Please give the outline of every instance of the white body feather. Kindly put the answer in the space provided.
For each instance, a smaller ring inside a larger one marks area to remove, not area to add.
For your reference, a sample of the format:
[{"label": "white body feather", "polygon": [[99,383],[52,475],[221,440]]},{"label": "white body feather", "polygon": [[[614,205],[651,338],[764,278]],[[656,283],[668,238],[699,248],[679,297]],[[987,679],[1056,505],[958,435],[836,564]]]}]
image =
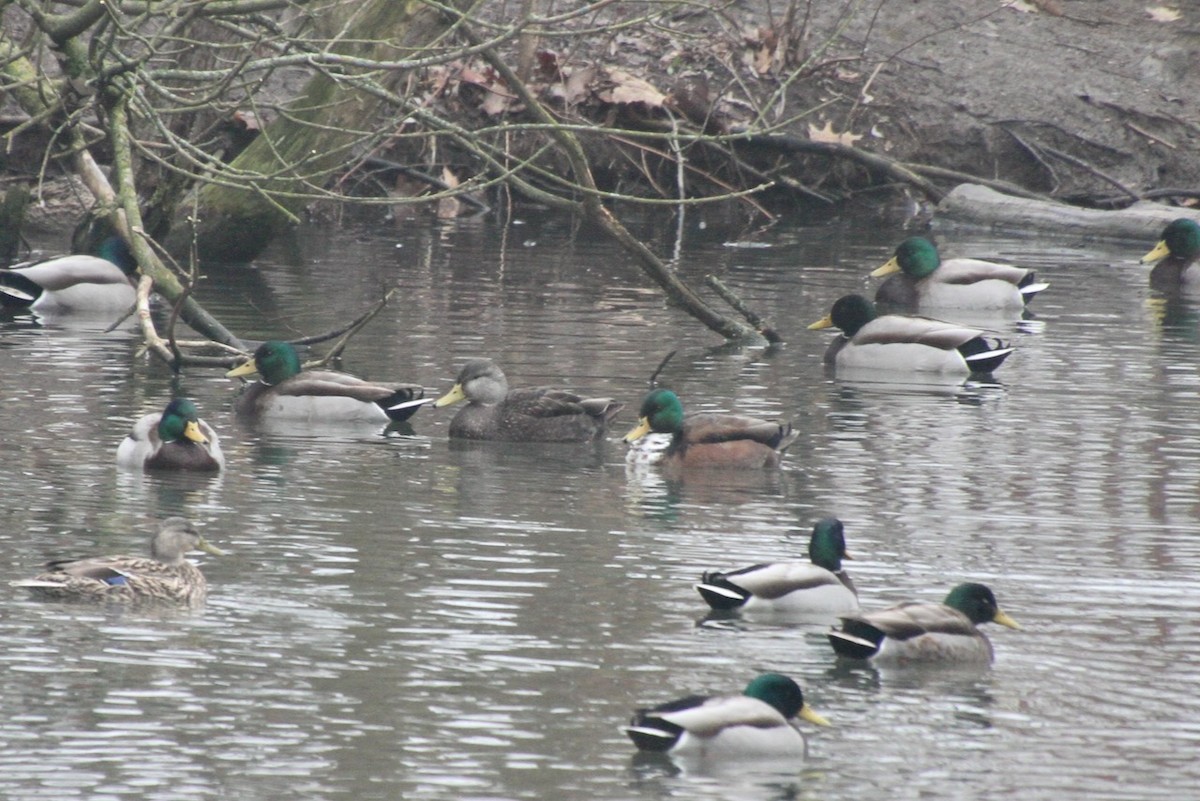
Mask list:
[{"label": "white body feather", "polygon": [[968,375],[971,371],[962,355],[956,349],[944,349],[929,345],[913,343],[856,344],[851,340],[837,351],[834,363],[837,368],[878,370],[887,369],[943,374]]},{"label": "white body feather", "polygon": [[132,306],[136,296],[135,290],[122,270],[116,265],[104,259],[86,255],[72,255],[50,260],[22,268],[14,268],[12,272],[19,273],[43,288],[43,292],[30,307],[39,312],[89,311],[118,313]]},{"label": "white body feather", "polygon": [[265,418],[310,423],[386,423],[391,420],[379,405],[349,397],[329,396],[283,395],[273,393],[259,402],[258,414]]},{"label": "white body feather", "polygon": [[782,562],[769,564],[734,574],[726,574],[726,579],[752,594],[741,608],[747,610],[770,611],[785,613],[850,614],[860,610],[856,593],[848,587],[832,572],[810,562]]},{"label": "white body feather", "polygon": [[[921,308],[946,308],[1011,311],[1018,312],[1024,309],[1025,299],[1016,284],[1028,274],[1026,270],[1010,265],[969,258],[955,258],[942,261],[933,277],[917,283]],[[994,272],[998,276],[994,278],[981,278],[964,283],[958,282],[958,276],[971,277],[983,276]]]},{"label": "white body feather", "polygon": [[993,662],[994,654],[990,641],[982,634],[975,636],[941,633],[927,633],[905,640],[898,640],[886,636],[880,649],[870,661],[882,665],[898,665],[912,663],[972,663],[987,664]]},{"label": "white body feather", "polygon": [[805,742],[802,734],[774,708],[759,699],[743,696],[710,698],[698,706],[657,716],[686,729],[669,753],[704,759],[726,759],[754,757],[794,756],[802,759],[805,753]]}]

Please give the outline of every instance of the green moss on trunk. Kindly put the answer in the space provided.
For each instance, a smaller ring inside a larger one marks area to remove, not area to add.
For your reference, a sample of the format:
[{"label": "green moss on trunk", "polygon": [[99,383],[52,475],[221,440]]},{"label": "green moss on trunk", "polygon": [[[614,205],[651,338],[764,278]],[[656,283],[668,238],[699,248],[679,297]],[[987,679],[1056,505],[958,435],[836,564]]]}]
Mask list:
[{"label": "green moss on trunk", "polygon": [[[311,79],[304,91],[231,165],[232,169],[264,176],[247,189],[209,183],[201,188],[193,202],[184,202],[179,214],[188,218],[175,224],[169,243],[173,250],[189,244],[193,235],[201,258],[222,261],[250,260],[310,202],[313,190],[324,185],[330,175],[347,164],[370,131],[363,130],[378,118],[383,99],[321,73]],[[348,19],[329,19],[324,26],[327,30],[344,32],[330,52],[379,61],[396,61],[415,57],[449,29],[450,21],[434,7],[415,1],[369,0],[366,5],[348,3],[337,6]],[[371,75],[375,82],[389,90],[402,84],[407,72],[395,70]]]}]

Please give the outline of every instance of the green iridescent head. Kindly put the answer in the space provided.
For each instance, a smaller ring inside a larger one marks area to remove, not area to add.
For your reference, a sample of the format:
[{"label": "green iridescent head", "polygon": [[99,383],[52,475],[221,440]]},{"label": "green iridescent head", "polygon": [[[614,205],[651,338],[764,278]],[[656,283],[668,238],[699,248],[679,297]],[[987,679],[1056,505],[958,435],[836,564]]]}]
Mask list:
[{"label": "green iridescent head", "polygon": [[274,386],[301,372],[301,361],[294,347],[289,343],[281,341],[268,341],[258,347],[251,360],[227,373],[228,377],[246,376],[258,372],[263,383]]},{"label": "green iridescent head", "polygon": [[964,583],[953,588],[943,601],[944,604],[963,613],[974,623],[995,622],[1013,629],[1020,629],[1019,625],[999,608],[997,601],[990,588],[982,584],[974,583]]},{"label": "green iridescent head", "polygon": [[200,443],[207,443],[208,439],[200,430],[198,414],[198,410],[190,400],[178,398],[171,401],[163,411],[157,428],[159,436],[164,442],[174,442],[185,440]]},{"label": "green iridescent head", "polygon": [[842,570],[842,558],[850,559],[846,551],[843,523],[839,520],[831,517],[818,521],[814,526],[808,549],[808,553],[812,563],[835,573]]},{"label": "green iridescent head", "polygon": [[926,277],[935,271],[940,265],[940,257],[935,245],[927,239],[920,237],[912,237],[899,244],[894,253],[894,257],[899,267],[905,274],[917,279]]},{"label": "green iridescent head", "polygon": [[645,396],[639,412],[639,424],[625,436],[625,442],[633,442],[651,432],[676,434],[682,431],[684,416],[682,404],[675,393],[666,389],[655,389]]},{"label": "green iridescent head", "polygon": [[794,680],[784,675],[776,673],[766,673],[758,676],[749,683],[743,692],[744,695],[763,701],[776,709],[787,719],[798,716],[812,723],[825,726],[829,725],[828,721],[808,707],[804,700],[802,690]]},{"label": "green iridescent head", "polygon": [[857,294],[851,294],[839,298],[833,305],[829,316],[818,322],[813,324],[810,328],[834,326],[839,329],[848,337],[854,336],[862,327],[876,318],[877,314],[874,304],[864,296]]},{"label": "green iridescent head", "polygon": [[1160,260],[1168,256],[1187,261],[1200,257],[1200,225],[1195,220],[1188,218],[1179,218],[1169,223],[1164,229],[1160,241],[1156,247],[1142,259],[1143,264]]}]

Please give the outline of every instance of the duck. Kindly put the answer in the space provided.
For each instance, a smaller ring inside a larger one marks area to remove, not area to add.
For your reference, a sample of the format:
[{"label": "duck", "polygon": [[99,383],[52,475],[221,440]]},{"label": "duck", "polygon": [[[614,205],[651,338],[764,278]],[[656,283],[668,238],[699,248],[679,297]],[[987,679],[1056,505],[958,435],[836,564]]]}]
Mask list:
[{"label": "duck", "polygon": [[219,556],[225,553],[207,542],[190,521],[182,517],[170,517],[162,522],[150,543],[150,556],[113,555],[49,562],[46,571],[30,579],[15,581],[10,585],[27,589],[36,597],[45,599],[126,604],[157,602],[196,605],[204,601],[207,590],[206,580],[200,569],[184,558],[186,553],[197,550]]},{"label": "duck", "polygon": [[434,408],[443,408],[465,400],[468,404],[457,412],[450,422],[449,437],[456,439],[501,441],[552,442],[588,442],[603,439],[608,425],[625,405],[608,398],[586,398],[568,390],[546,387],[510,389],[504,371],[490,358],[476,358],[467,361],[462,367],[451,389],[434,402]]},{"label": "duck", "polygon": [[882,664],[903,665],[913,663],[991,663],[995,657],[991,642],[978,627],[982,623],[993,622],[1015,630],[1022,629],[1016,621],[1000,609],[992,590],[984,584],[969,582],[955,586],[941,603],[906,602],[890,608],[841,617],[841,629],[834,628],[826,634],[837,656]]},{"label": "duck", "polygon": [[304,370],[295,346],[285,341],[267,341],[257,347],[251,359],[226,373],[226,377],[241,377],[258,374],[259,380],[248,385],[236,401],[235,410],[241,416],[254,419],[339,423],[360,422],[399,422],[407,420],[424,404],[432,401],[424,398],[424,387],[415,384],[375,383],[341,372],[330,370]]},{"label": "duck", "polygon": [[857,592],[849,576],[842,568],[842,560],[852,558],[846,550],[843,522],[833,517],[820,519],[814,526],[808,547],[809,562],[780,562],[759,564],[727,572],[706,572],[695,588],[711,608],[717,611],[767,609],[780,612],[831,615],[850,614],[860,611]]},{"label": "duck", "polygon": [[660,388],[650,391],[644,398],[640,408],[638,425],[623,437],[625,443],[634,443],[651,433],[671,435],[670,443],[657,454],[658,463],[665,466],[690,467],[762,468],[779,466],[785,451],[799,437],[788,422],[765,421],[742,415],[719,413],[701,413],[684,416],[682,403],[676,393],[668,389]]},{"label": "duck", "polygon": [[790,677],[776,673],[764,673],[754,678],[740,695],[720,696],[692,695],[652,707],[636,710],[630,723],[624,730],[638,750],[704,759],[765,757],[803,757],[806,751],[805,738],[792,721],[798,717],[818,726],[828,726],[830,722],[806,705],[801,687]]},{"label": "duck", "polygon": [[891,259],[871,273],[872,277],[889,277],[876,289],[875,304],[914,310],[945,309],[989,310],[1010,312],[1023,310],[1033,297],[1048,287],[1048,283],[1039,283],[1033,270],[1012,265],[971,258],[941,259],[935,244],[924,237],[910,237],[897,246]]},{"label": "duck", "polygon": [[117,465],[127,468],[150,470],[161,469],[216,472],[224,469],[225,461],[215,429],[198,417],[198,410],[193,402],[184,398],[175,398],[169,402],[162,412],[144,415],[135,423],[131,432],[121,441],[117,451]]},{"label": "duck", "polygon": [[954,374],[990,374],[1014,351],[1008,343],[979,329],[918,316],[892,314],[878,315],[874,304],[862,295],[852,294],[840,298],[833,304],[830,315],[808,326],[809,331],[836,326],[843,333],[830,343],[823,357],[824,364],[838,368]]},{"label": "duck", "polygon": [[1150,277],[1151,288],[1167,291],[1200,287],[1200,268],[1192,269],[1200,258],[1200,223],[1190,218],[1178,218],[1167,224],[1163,230],[1160,241],[1139,262],[1143,264],[1154,264]]},{"label": "duck", "polygon": [[136,291],[129,278],[136,265],[128,248],[120,237],[113,236],[104,240],[98,249],[98,255],[77,254],[57,257],[37,262],[20,264],[0,271],[0,307],[9,310],[31,309],[36,312],[53,314],[73,312],[118,313],[133,307],[136,299]]}]

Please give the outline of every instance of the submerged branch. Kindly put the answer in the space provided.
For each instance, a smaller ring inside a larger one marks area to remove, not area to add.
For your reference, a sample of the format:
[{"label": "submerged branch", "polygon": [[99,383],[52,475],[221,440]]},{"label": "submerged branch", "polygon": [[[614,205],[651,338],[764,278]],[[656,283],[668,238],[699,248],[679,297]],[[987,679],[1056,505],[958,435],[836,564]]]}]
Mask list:
[{"label": "submerged branch", "polygon": [[[758,337],[754,330],[721,314],[702,299],[670,269],[668,265],[644,243],[632,235],[612,212],[601,203],[588,158],[578,138],[568,131],[556,126],[554,118],[502,59],[491,49],[483,49],[481,54],[516,94],[535,118],[550,126],[550,135],[558,143],[571,166],[574,177],[584,193],[579,208],[585,218],[596,225],[636,258],[645,273],[660,286],[671,300],[709,328],[729,340],[750,340]],[[474,42],[474,35],[465,30],[464,35]]]}]

